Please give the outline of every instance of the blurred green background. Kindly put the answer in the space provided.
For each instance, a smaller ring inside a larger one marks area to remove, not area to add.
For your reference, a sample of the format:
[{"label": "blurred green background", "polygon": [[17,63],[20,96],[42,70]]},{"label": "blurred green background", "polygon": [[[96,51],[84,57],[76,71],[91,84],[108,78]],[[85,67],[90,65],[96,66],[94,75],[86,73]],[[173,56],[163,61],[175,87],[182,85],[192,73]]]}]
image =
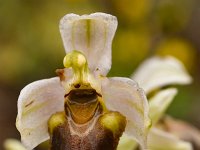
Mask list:
[{"label": "blurred green background", "polygon": [[55,76],[55,70],[58,68],[63,68],[62,61],[65,54],[58,27],[60,18],[68,13],[89,14],[93,12],[103,12],[110,13],[117,16],[119,24],[113,43],[113,64],[109,76],[130,76],[137,66],[145,59],[153,55],[172,55],[178,58],[183,62],[194,79],[193,85],[179,87],[179,93],[168,111],[171,115],[188,121],[194,125],[200,128],[200,0],[57,0],[0,0],[0,150],[2,145],[3,140],[10,137],[19,139],[19,134],[16,129],[15,124],[15,120],[17,112],[17,100],[20,90],[27,84],[36,80]]}]

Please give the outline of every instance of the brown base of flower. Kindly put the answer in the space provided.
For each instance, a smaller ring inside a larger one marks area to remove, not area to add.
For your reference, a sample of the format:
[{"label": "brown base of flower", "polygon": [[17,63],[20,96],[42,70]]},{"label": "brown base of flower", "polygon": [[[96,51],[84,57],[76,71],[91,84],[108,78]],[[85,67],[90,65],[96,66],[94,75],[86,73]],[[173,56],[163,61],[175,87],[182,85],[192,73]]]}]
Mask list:
[{"label": "brown base of flower", "polygon": [[[120,113],[116,112],[107,112],[106,114],[100,115],[94,120],[88,124],[81,125],[79,124],[74,123],[72,120],[68,119],[62,124],[61,124],[54,128],[54,129],[51,136],[51,146],[50,150],[116,150],[118,143],[119,139],[121,136],[125,128],[126,124],[126,119]],[[106,119],[110,120],[112,121],[107,121]]]}]

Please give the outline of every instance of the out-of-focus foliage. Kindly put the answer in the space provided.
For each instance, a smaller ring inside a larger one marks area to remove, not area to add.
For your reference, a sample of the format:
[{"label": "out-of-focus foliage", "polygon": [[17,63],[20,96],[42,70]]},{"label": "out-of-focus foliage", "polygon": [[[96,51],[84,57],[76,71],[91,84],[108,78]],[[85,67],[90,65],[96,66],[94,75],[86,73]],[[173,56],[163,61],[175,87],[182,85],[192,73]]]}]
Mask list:
[{"label": "out-of-focus foliage", "polygon": [[[111,73],[116,74],[122,75],[126,76],[132,73],[134,69],[144,58],[148,56],[149,51],[150,47],[150,42],[151,38],[150,35],[146,29],[144,28],[139,29],[135,30],[130,28],[131,29],[123,30],[118,30],[113,45],[113,50],[114,55],[113,60],[113,65],[114,69],[112,69]],[[138,51],[141,51],[139,54]],[[127,65],[127,64],[131,64],[132,65]]]},{"label": "out-of-focus foliage", "polygon": [[200,102],[199,96],[200,84],[200,59],[198,59],[200,55],[200,10],[199,12],[200,1],[196,0],[104,0],[61,0],[57,1],[51,0],[45,0],[41,1],[37,0],[1,0],[0,3],[0,96],[0,124],[0,130],[2,131],[6,128],[11,128],[12,134],[8,131],[0,135],[0,144],[6,137],[17,136],[17,130],[14,134],[15,128],[14,124],[16,113],[16,106],[17,96],[21,88],[25,85],[35,80],[55,76],[55,69],[63,67],[62,62],[64,55],[64,48],[62,44],[58,27],[60,18],[67,13],[87,14],[100,11],[110,13],[118,17],[119,26],[113,43],[113,65],[109,76],[129,76],[142,61],[149,56],[156,55],[172,55],[182,60],[190,72],[194,77],[194,81],[193,85],[180,89],[180,93],[176,98],[169,112],[177,117],[187,119],[197,125],[200,124],[200,119],[198,115]]},{"label": "out-of-focus foliage", "polygon": [[174,33],[175,32],[180,32],[186,27],[189,20],[190,19],[194,3],[194,1],[184,0],[175,0],[177,1],[169,0],[162,0],[164,1],[159,0],[155,0],[154,12],[153,12],[155,16],[154,16],[156,20],[156,23],[163,31],[168,32]]},{"label": "out-of-focus foliage", "polygon": [[[33,1],[35,0],[25,1],[10,0],[6,1],[2,1],[0,5],[0,9],[1,13],[0,18],[1,19],[0,26],[0,62],[1,60],[0,67],[5,69],[0,73],[0,81],[1,81],[12,86],[16,84],[19,85],[34,79],[39,78],[44,78],[53,75],[55,68],[62,67],[61,62],[64,52],[58,28],[60,18],[65,14],[70,12],[85,13],[92,11],[91,5],[85,4],[85,1],[75,1],[77,2],[69,1],[70,2],[62,1],[58,2],[50,1]],[[79,6],[78,8],[75,6]]]},{"label": "out-of-focus foliage", "polygon": [[148,0],[122,0],[124,1],[118,0],[111,0],[110,3],[111,8],[112,6],[112,10],[118,17],[119,18],[125,21],[125,23],[130,25],[136,23],[145,21],[145,20],[147,17],[150,10],[151,4],[152,2]]}]

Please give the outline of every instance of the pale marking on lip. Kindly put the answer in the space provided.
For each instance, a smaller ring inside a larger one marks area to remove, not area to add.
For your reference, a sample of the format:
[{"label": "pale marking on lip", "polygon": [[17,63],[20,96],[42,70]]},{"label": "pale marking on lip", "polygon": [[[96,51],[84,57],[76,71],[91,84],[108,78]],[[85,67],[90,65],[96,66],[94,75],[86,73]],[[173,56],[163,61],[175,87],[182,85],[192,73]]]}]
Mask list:
[{"label": "pale marking on lip", "polygon": [[79,137],[83,137],[87,136],[94,127],[96,123],[99,118],[100,117],[95,117],[98,112],[99,111],[96,111],[94,117],[96,118],[94,118],[84,125],[91,124],[89,126],[84,133],[80,133],[74,130],[74,129],[71,124],[72,121],[76,126],[81,126],[79,127],[83,126],[75,123],[74,122],[71,118],[72,117],[67,118],[69,119],[69,126],[71,135],[78,135]]}]

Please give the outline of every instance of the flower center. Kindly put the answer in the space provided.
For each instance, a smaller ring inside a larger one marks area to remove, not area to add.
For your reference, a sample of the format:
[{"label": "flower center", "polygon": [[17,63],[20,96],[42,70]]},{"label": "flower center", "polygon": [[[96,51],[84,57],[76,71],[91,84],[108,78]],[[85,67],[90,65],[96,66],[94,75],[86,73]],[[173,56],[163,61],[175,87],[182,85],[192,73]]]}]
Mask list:
[{"label": "flower center", "polygon": [[70,85],[74,85],[70,87],[70,91],[69,93],[65,95],[65,111],[69,118],[70,117],[71,117],[73,121],[79,124],[81,124],[85,123],[89,121],[97,115],[94,114],[98,114],[101,113],[101,109],[102,107],[100,103],[99,99],[101,95],[96,91],[96,86],[97,88],[98,81],[96,81],[90,73],[89,70],[86,58],[85,57],[81,52],[74,50],[66,55],[64,59],[63,63],[66,68],[70,68],[70,66],[73,70],[73,77]]}]

